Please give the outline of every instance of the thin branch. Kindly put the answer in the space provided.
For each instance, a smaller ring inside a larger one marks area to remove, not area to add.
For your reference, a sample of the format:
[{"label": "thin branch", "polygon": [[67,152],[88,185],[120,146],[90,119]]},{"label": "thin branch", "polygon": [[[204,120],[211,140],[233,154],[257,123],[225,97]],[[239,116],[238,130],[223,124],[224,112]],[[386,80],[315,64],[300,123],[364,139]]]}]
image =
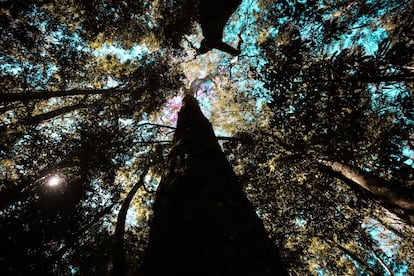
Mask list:
[{"label": "thin branch", "polygon": [[177,128],[170,126],[164,125],[153,123],[152,123],[146,122],[148,123],[143,123],[136,126],[139,127],[140,127],[148,125],[162,128],[167,128],[175,130]]},{"label": "thin branch", "polygon": [[[88,108],[94,106],[95,103],[88,105],[83,103],[67,106],[60,108],[41,114],[29,117],[27,117],[21,120],[16,123],[12,123],[0,126],[0,133],[4,133],[5,132],[9,129],[14,129],[12,128],[20,125],[21,126],[36,125],[41,123],[55,118],[77,110],[82,109]],[[22,131],[21,130],[19,131],[14,131],[14,133],[18,133]]]},{"label": "thin branch", "polygon": [[232,141],[241,142],[244,141],[240,138],[236,137],[230,137],[220,136],[215,137],[218,139],[216,140],[227,141]]},{"label": "thin branch", "polygon": [[0,102],[11,102],[22,101],[24,102],[32,100],[46,100],[51,98],[60,97],[73,96],[88,95],[112,93],[130,93],[132,92],[127,90],[109,89],[74,89],[72,90],[49,91],[45,90],[33,91],[17,93],[0,93]]},{"label": "thin branch", "polygon": [[138,141],[134,143],[137,144],[142,144],[146,145],[157,144],[165,143],[170,144],[174,142],[170,140],[161,140],[159,141]]}]

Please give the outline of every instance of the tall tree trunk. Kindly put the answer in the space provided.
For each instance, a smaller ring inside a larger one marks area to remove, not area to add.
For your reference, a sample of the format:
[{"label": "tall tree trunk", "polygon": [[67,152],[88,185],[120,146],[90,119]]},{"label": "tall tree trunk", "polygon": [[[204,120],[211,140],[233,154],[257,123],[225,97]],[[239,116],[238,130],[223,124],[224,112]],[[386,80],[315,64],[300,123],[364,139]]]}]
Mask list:
[{"label": "tall tree trunk", "polygon": [[174,146],[170,152],[168,168],[157,192],[157,197],[154,206],[154,216],[151,227],[149,242],[140,275],[162,276],[169,275],[210,275],[286,275],[286,271],[281,264],[277,250],[268,238],[261,221],[257,216],[254,209],[243,192],[232,169],[220,148],[211,125],[202,113],[195,98],[187,95],[183,101],[174,137]]},{"label": "tall tree trunk", "polygon": [[127,275],[127,265],[125,252],[124,247],[124,243],[125,225],[127,213],[131,202],[133,198],[138,190],[144,183],[144,178],[148,171],[148,167],[146,167],[140,176],[139,180],[128,193],[124,201],[118,214],[116,226],[114,236],[113,259],[113,269],[112,271],[114,276],[122,276]]},{"label": "tall tree trunk", "polygon": [[414,196],[412,193],[398,189],[386,181],[378,177],[371,176],[359,169],[353,168],[339,162],[325,159],[318,159],[318,163],[344,180],[351,183],[366,192],[372,197],[376,199],[385,207],[412,225],[414,225]]}]

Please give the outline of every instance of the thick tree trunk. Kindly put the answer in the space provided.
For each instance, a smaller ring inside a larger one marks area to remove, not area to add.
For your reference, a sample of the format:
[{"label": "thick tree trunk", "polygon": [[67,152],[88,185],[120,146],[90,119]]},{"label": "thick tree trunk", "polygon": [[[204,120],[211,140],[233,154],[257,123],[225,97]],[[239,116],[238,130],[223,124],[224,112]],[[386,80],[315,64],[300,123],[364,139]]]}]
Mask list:
[{"label": "thick tree trunk", "polygon": [[351,183],[366,192],[371,196],[376,199],[385,207],[412,225],[414,225],[414,195],[406,191],[400,190],[392,186],[392,184],[378,177],[371,176],[361,170],[347,166],[339,162],[325,159],[319,159],[317,162],[333,173],[339,175],[344,180]]},{"label": "thick tree trunk", "polygon": [[210,123],[203,115],[195,98],[187,95],[183,101],[174,138],[174,146],[170,153],[168,170],[159,187],[154,208],[154,217],[152,222],[149,243],[140,275],[178,275],[182,276],[191,275],[286,275],[286,271],[282,266],[276,249],[269,239],[260,220],[242,190],[232,169],[220,148]]}]

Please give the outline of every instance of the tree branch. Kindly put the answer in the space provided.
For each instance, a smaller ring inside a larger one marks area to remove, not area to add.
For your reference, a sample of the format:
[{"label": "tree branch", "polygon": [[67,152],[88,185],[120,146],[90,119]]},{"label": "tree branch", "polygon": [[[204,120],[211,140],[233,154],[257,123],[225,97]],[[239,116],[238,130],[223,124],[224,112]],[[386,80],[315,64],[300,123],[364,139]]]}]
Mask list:
[{"label": "tree branch", "polygon": [[175,130],[177,128],[170,126],[164,125],[153,123],[152,123],[146,122],[148,123],[143,123],[136,126],[139,127],[140,127],[148,125],[162,128],[167,128]]},{"label": "tree branch", "polygon": [[18,93],[0,93],[0,102],[14,102],[18,101],[25,102],[32,100],[45,100],[56,97],[76,96],[85,95],[93,95],[111,93],[130,93],[132,92],[127,90],[107,89],[74,89],[72,90],[48,91],[43,90],[26,92]]},{"label": "tree branch", "polygon": [[400,191],[396,189],[389,183],[381,178],[368,175],[364,171],[350,167],[337,161],[319,158],[317,161],[318,163],[332,172],[337,174],[350,181],[359,187],[368,192],[384,204],[401,210],[403,214],[408,217],[407,219],[409,223],[414,224],[414,195],[412,195],[406,191]]}]

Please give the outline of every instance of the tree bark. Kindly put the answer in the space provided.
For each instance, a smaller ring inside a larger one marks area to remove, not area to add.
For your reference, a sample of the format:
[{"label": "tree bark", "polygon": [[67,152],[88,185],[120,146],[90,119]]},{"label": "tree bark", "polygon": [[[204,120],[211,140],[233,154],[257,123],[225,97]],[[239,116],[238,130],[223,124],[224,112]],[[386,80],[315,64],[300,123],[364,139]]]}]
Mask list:
[{"label": "tree bark", "polygon": [[325,159],[320,159],[316,161],[324,167],[344,180],[351,183],[366,192],[371,196],[376,199],[385,207],[412,225],[414,225],[414,195],[410,192],[399,190],[386,181],[378,177],[371,176],[359,169],[353,168],[339,162]]},{"label": "tree bark", "polygon": [[211,125],[202,113],[195,98],[186,95],[180,112],[174,137],[174,146],[170,152],[168,168],[164,177],[158,188],[148,246],[141,270],[141,275],[175,275],[179,276],[194,275],[288,275],[282,265],[277,250],[266,234],[263,224],[256,214],[254,209],[243,192],[236,176],[219,146]]},{"label": "tree bark", "polygon": [[118,214],[116,226],[114,236],[113,259],[113,268],[112,272],[114,276],[122,276],[127,275],[127,265],[125,252],[124,247],[124,243],[125,225],[127,213],[131,202],[133,198],[138,190],[144,183],[144,178],[148,171],[148,167],[147,166],[141,174],[140,179],[133,187],[128,193],[124,201]]}]

